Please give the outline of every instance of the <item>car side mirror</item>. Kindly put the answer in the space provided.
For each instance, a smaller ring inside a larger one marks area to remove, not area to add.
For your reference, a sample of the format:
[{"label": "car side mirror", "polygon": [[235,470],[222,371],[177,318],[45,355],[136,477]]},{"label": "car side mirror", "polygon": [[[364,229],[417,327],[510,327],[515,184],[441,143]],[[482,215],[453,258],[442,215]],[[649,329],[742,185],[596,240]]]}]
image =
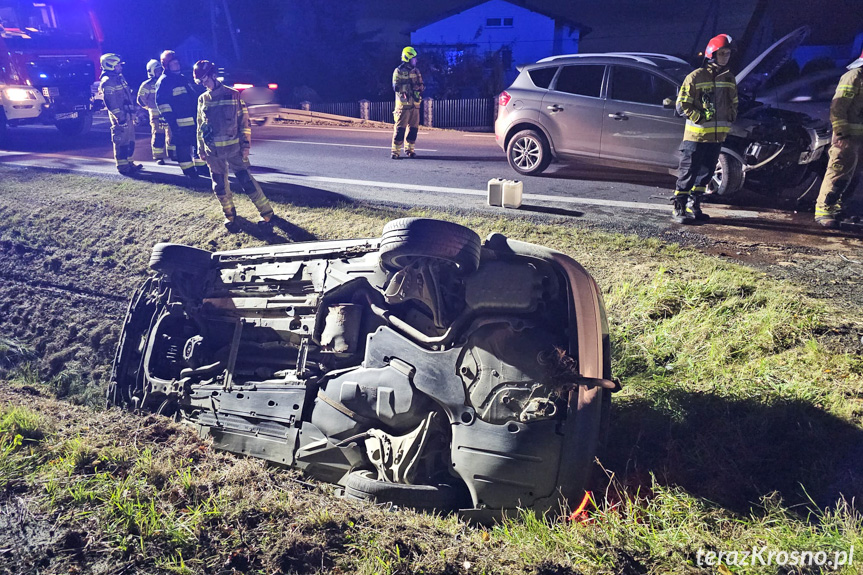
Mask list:
[{"label": "car side mirror", "polygon": [[662,102],[662,104],[663,108],[668,109],[673,109],[675,106],[675,101],[670,98],[665,98]]}]

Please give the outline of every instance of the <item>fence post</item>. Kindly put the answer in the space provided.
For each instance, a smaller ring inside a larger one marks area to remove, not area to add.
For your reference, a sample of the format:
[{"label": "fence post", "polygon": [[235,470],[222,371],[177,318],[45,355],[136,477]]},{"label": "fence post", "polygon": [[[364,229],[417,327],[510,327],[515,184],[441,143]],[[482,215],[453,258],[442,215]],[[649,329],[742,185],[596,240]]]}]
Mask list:
[{"label": "fence post", "polygon": [[366,99],[359,100],[360,112],[360,119],[368,121],[370,118],[370,101]]},{"label": "fence post", "polygon": [[311,103],[308,101],[302,101],[304,102],[300,102],[301,110],[308,111],[310,111]]},{"label": "fence post", "polygon": [[434,125],[434,98],[426,98],[423,100],[424,112],[424,120],[423,124],[426,126],[431,127]]}]

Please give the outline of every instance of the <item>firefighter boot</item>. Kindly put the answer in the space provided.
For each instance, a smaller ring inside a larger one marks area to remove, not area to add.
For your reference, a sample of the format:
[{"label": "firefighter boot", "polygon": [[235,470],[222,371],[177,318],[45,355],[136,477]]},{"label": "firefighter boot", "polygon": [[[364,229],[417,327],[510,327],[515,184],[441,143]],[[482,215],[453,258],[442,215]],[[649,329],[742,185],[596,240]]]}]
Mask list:
[{"label": "firefighter boot", "polygon": [[674,196],[672,199],[673,204],[672,219],[675,223],[684,224],[692,223],[695,220],[687,212],[687,203],[689,194],[680,194]]},{"label": "firefighter boot", "polygon": [[709,220],[710,216],[702,212],[701,206],[701,202],[703,194],[699,193],[691,193],[686,204],[686,210],[687,216],[692,217],[695,221],[705,222]]}]

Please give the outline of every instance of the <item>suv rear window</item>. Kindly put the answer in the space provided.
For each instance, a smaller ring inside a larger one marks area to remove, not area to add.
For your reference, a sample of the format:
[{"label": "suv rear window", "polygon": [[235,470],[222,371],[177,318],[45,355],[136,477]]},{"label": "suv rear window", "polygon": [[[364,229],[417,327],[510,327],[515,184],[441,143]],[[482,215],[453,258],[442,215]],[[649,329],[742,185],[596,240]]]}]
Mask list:
[{"label": "suv rear window", "polygon": [[651,72],[630,67],[614,66],[609,97],[613,100],[646,104],[661,106],[666,98],[675,99],[677,90],[675,85]]},{"label": "suv rear window", "polygon": [[600,95],[605,65],[586,65],[573,65],[563,67],[558,77],[555,89],[558,91],[578,95],[595,97],[599,97]]},{"label": "suv rear window", "polygon": [[540,88],[548,88],[557,70],[557,67],[550,67],[548,68],[541,68],[530,70],[528,73],[533,84]]}]

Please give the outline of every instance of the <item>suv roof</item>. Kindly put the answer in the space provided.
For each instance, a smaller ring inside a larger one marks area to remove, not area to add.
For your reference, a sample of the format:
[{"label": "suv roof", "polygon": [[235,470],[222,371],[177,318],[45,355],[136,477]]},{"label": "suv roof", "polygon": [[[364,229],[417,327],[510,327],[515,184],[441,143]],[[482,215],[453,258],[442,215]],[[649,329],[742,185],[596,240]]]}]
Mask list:
[{"label": "suv roof", "polygon": [[609,53],[594,53],[578,54],[560,55],[544,58],[536,62],[537,64],[554,62],[559,63],[584,59],[591,58],[627,59],[641,63],[658,67],[665,67],[672,63],[676,67],[679,65],[689,66],[689,63],[682,59],[670,55],[654,53],[626,52],[613,52]]}]

